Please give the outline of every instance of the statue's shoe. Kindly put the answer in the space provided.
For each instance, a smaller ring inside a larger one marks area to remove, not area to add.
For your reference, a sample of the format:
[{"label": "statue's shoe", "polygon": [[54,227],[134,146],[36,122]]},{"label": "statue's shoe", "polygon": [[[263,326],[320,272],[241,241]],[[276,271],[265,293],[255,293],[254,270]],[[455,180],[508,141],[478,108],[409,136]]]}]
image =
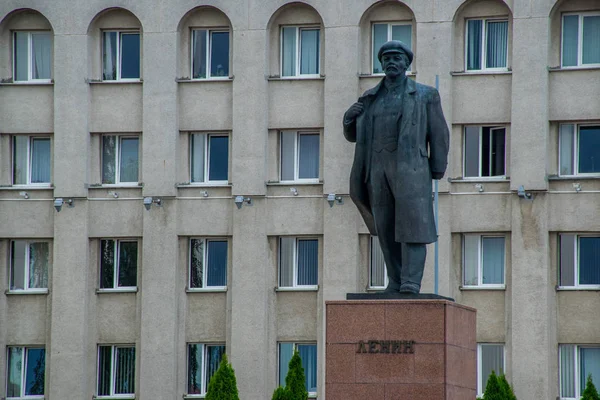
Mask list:
[{"label": "statue's shoe", "polygon": [[420,290],[420,286],[414,283],[410,282],[405,282],[401,284],[399,289],[398,292],[403,293],[416,293],[418,294]]}]

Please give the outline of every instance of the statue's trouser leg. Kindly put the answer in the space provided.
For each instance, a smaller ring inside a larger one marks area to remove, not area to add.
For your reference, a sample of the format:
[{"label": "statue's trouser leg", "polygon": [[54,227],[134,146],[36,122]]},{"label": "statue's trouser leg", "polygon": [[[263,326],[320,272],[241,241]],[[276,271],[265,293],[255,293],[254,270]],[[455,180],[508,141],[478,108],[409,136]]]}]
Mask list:
[{"label": "statue's trouser leg", "polygon": [[426,245],[418,243],[402,243],[402,265],[400,273],[402,283],[409,282],[415,284],[420,288],[423,274],[426,256]]}]

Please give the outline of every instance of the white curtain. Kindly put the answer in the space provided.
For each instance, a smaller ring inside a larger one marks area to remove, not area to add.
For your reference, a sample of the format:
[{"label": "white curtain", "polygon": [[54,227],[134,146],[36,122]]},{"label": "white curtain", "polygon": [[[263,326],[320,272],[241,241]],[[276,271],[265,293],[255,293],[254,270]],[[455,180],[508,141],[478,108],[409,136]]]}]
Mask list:
[{"label": "white curtain", "polygon": [[297,27],[282,27],[282,76],[296,76],[296,37]]},{"label": "white curtain", "polygon": [[377,236],[371,236],[371,258],[370,281],[370,287],[385,287],[385,282],[386,270],[384,258],[380,245],[379,241]]},{"label": "white curtain", "polygon": [[299,165],[299,171],[298,175],[299,179],[317,179],[319,176],[319,158],[320,134],[299,134],[299,151],[298,161]]},{"label": "white curtain", "polygon": [[298,285],[318,285],[318,239],[311,239],[307,240],[301,239],[298,242],[298,250],[297,254],[298,260],[297,264],[298,268],[297,280]]},{"label": "white curtain", "polygon": [[480,237],[477,235],[465,235],[464,238],[463,248],[464,276],[464,285],[471,286],[478,285],[478,276],[479,254],[479,243]]},{"label": "white curtain", "polygon": [[487,21],[487,52],[486,68],[505,68],[507,65],[507,55],[508,33],[508,21]]},{"label": "white curtain", "polygon": [[51,166],[50,157],[50,138],[33,138],[31,145],[31,183],[50,183],[50,170]]},{"label": "white curtain", "polygon": [[191,160],[191,182],[204,182],[205,153],[205,142],[206,134],[191,134],[191,155],[190,153]]},{"label": "white curtain", "polygon": [[116,144],[117,136],[110,135],[106,135],[102,137],[102,184],[112,184],[116,183]]},{"label": "white curtain", "polygon": [[25,272],[26,252],[26,248],[27,244],[26,241],[21,240],[12,241],[11,256],[11,275],[10,290],[25,289]]},{"label": "white curtain", "polygon": [[29,244],[29,288],[48,288],[48,276],[49,254],[49,246],[48,242],[35,242]]},{"label": "white curtain", "polygon": [[117,80],[116,67],[116,48],[117,32],[104,32],[103,37],[103,80]]},{"label": "white curtain", "polygon": [[19,135],[13,137],[13,184],[28,184],[28,147],[29,137],[25,136],[17,136]]},{"label": "white curtain", "polygon": [[311,393],[315,393],[317,390],[317,344],[298,344],[298,351],[302,361],[302,366],[304,369],[306,386],[306,390]]},{"label": "white curtain", "polygon": [[47,32],[45,33],[32,33],[32,76],[33,79],[50,79],[51,61],[51,34]]},{"label": "white curtain", "polygon": [[505,241],[505,237],[482,237],[482,261],[483,265],[482,272],[482,284],[504,284],[504,268],[505,250],[504,252]]},{"label": "white curtain", "polygon": [[571,124],[561,124],[560,127],[560,140],[560,152],[559,156],[560,160],[560,175],[573,175],[574,173],[573,151],[574,141],[574,135],[575,125]]},{"label": "white curtain", "polygon": [[484,392],[489,377],[493,370],[497,376],[504,373],[504,345],[500,344],[483,344],[480,346],[481,354],[481,380],[482,384],[481,389]]},{"label": "white curtain", "polygon": [[560,379],[560,398],[575,398],[575,345],[559,345]]},{"label": "white curtain", "polygon": [[563,15],[562,44],[562,67],[575,66],[578,64],[578,56],[579,16],[577,15]]},{"label": "white curtain", "polygon": [[482,43],[482,30],[483,20],[467,20],[467,70],[479,70],[483,67],[481,65]]},{"label": "white curtain", "polygon": [[281,142],[281,181],[295,180],[295,159],[296,137],[296,132],[281,132],[280,140]]},{"label": "white curtain", "polygon": [[560,234],[560,286],[575,286],[575,268],[574,264],[575,250],[575,242],[576,236],[572,234]]},{"label": "white curtain", "polygon": [[204,253],[204,239],[191,239],[190,242],[191,254],[190,259],[190,288],[202,288],[203,286]]},{"label": "white curtain", "polygon": [[319,29],[302,29],[300,41],[301,45],[300,74],[319,74]]},{"label": "white curtain", "polygon": [[207,78],[207,53],[206,49],[207,35],[207,30],[192,30],[192,50],[193,48],[192,55],[193,59],[192,64],[192,79]]},{"label": "white curtain", "polygon": [[600,16],[583,16],[583,40],[582,47],[583,45],[582,64],[600,64]]},{"label": "white curtain", "polygon": [[120,149],[120,182],[137,182],[138,178],[139,142],[139,138],[134,138],[130,137],[128,138],[121,138]]},{"label": "white curtain", "polygon": [[279,276],[279,287],[292,287],[294,284],[293,279],[294,255],[294,251],[296,240],[295,238],[287,237],[280,237],[280,243]]},{"label": "white curtain", "polygon": [[7,397],[21,397],[21,390],[22,382],[21,375],[23,359],[23,347],[8,347],[8,360],[7,393]]}]

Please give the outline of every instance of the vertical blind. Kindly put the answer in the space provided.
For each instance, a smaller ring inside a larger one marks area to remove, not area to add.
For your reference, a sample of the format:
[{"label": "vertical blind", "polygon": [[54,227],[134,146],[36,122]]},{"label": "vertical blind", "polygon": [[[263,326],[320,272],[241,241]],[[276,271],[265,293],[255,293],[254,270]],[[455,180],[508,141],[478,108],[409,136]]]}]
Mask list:
[{"label": "vertical blind", "polygon": [[476,235],[464,235],[463,240],[463,244],[464,284],[468,286],[474,286],[479,284],[478,276],[479,260],[479,248],[480,236]]},{"label": "vertical blind", "polygon": [[50,157],[50,138],[33,138],[31,142],[31,183],[50,183],[50,170],[51,166]]},{"label": "vertical blind", "polygon": [[285,379],[289,370],[289,363],[293,355],[294,349],[294,343],[279,343],[279,385],[285,388],[286,382],[285,384]]},{"label": "vertical blind", "polygon": [[585,387],[586,382],[588,375],[592,375],[592,380],[595,385],[598,385],[600,382],[600,348],[584,347],[580,347],[579,350],[580,372],[580,387],[582,392]]},{"label": "vertical blind", "polygon": [[206,367],[204,389],[206,393],[210,380],[215,373],[219,367],[222,357],[225,352],[225,345],[206,345]]},{"label": "vertical blind", "polygon": [[97,390],[97,394],[101,396],[106,394],[106,396],[111,395],[111,378],[112,372],[111,368],[112,360],[112,346],[99,346],[98,375]]},{"label": "vertical blind", "polygon": [[135,347],[117,347],[116,350],[115,373],[114,382],[114,394],[133,394],[135,391]]},{"label": "vertical blind", "polygon": [[583,16],[583,28],[582,59],[582,64],[600,64],[600,16],[596,15],[597,16]]},{"label": "vertical blind", "polygon": [[318,240],[314,239],[299,239],[298,242],[297,263],[298,267],[297,282],[298,286],[307,285],[318,285]]},{"label": "vertical blind", "polygon": [[294,275],[293,271],[294,265],[294,254],[296,242],[296,239],[291,237],[280,237],[280,257],[279,262],[280,266],[279,271],[279,287],[290,287],[294,286]]},{"label": "vertical blind", "polygon": [[489,377],[492,371],[499,375],[504,373],[504,345],[500,344],[480,344],[481,356],[481,391],[484,391]]},{"label": "vertical blind", "polygon": [[14,79],[17,81],[25,81],[29,79],[28,63],[29,55],[29,32],[14,32]]},{"label": "vertical blind", "polygon": [[467,70],[478,70],[482,69],[481,61],[482,47],[482,34],[483,20],[467,20]]},{"label": "vertical blind", "polygon": [[561,124],[559,134],[559,153],[560,175],[574,175],[574,161],[573,153],[575,133],[574,135],[575,125],[573,124]]},{"label": "vertical blind", "polygon": [[600,237],[579,237],[579,250],[578,254],[579,262],[579,285],[600,285]]},{"label": "vertical blind", "polygon": [[304,369],[305,374],[306,390],[311,393],[315,393],[317,390],[317,348],[316,344],[298,344],[297,348],[302,361],[302,366]]},{"label": "vertical blind", "polygon": [[211,77],[229,77],[229,32],[211,32]]},{"label": "vertical blind", "polygon": [[211,240],[207,242],[207,249],[208,253],[207,260],[207,286],[227,286],[227,241],[223,240]]},{"label": "vertical blind", "polygon": [[282,60],[282,76],[296,76],[296,41],[297,27],[282,27],[282,55],[281,53]]},{"label": "vertical blind", "polygon": [[137,182],[138,180],[139,138],[135,137],[127,137],[121,138],[120,147],[120,182]]},{"label": "vertical blind", "polygon": [[577,66],[578,64],[579,17],[578,15],[565,15],[563,18],[562,43],[562,66]]},{"label": "vertical blind", "polygon": [[575,345],[559,345],[560,371],[560,396],[562,397],[575,398]]},{"label": "vertical blind", "polygon": [[319,29],[300,29],[300,44],[301,48],[300,55],[300,74],[319,74]]},{"label": "vertical blind", "polygon": [[298,169],[298,179],[317,179],[319,176],[319,156],[320,134],[314,134],[298,133],[298,151],[299,153],[298,158],[299,162]]},{"label": "vertical blind", "polygon": [[280,156],[281,160],[281,181],[288,181],[295,180],[295,166],[296,132],[284,131],[280,134],[281,146],[281,152]]},{"label": "vertical blind", "polygon": [[507,55],[508,33],[508,21],[487,21],[487,38],[486,61],[486,68],[505,68],[507,65]]},{"label": "vertical blind", "polygon": [[482,284],[504,284],[504,279],[505,237],[482,237]]},{"label": "vertical blind", "polygon": [[121,79],[134,79],[140,77],[140,33],[120,33],[121,39],[120,59],[121,65]]},{"label": "vertical blind", "polygon": [[190,134],[191,162],[191,182],[204,182],[205,150],[204,151],[205,141],[205,134]]},{"label": "vertical blind", "polygon": [[384,257],[381,249],[379,241],[377,236],[371,236],[371,258],[370,281],[370,287],[385,287],[385,282],[386,270]]},{"label": "vertical blind", "polygon": [[228,181],[228,164],[229,146],[228,144],[229,140],[227,136],[217,136],[209,135],[209,150],[210,154],[209,163],[209,181]]}]

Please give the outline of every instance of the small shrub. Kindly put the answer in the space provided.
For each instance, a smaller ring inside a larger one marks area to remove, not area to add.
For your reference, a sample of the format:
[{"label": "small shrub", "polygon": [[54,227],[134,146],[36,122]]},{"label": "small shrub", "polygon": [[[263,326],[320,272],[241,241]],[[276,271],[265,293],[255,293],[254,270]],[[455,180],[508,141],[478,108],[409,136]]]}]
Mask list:
[{"label": "small shrub", "polygon": [[587,378],[586,386],[584,391],[582,395],[582,400],[600,400],[600,397],[596,388],[592,380],[591,374],[589,374]]},{"label": "small shrub", "polygon": [[308,393],[305,384],[305,375],[300,356],[296,349],[289,363],[288,372],[285,379],[286,385],[285,387],[278,387],[273,394],[272,400],[308,400]]},{"label": "small shrub", "polygon": [[231,364],[228,363],[227,357],[224,353],[219,367],[209,382],[208,389],[206,395],[205,400],[239,400],[239,398],[235,374]]}]

